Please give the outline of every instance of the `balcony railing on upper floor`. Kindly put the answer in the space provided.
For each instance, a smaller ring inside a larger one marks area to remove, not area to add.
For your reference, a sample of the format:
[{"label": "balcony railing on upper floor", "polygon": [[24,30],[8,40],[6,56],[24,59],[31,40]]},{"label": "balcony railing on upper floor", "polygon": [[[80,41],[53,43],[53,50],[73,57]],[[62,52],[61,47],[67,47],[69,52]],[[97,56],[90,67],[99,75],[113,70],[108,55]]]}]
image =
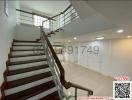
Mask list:
[{"label": "balcony railing on upper floor", "polygon": [[44,26],[42,27],[47,28],[53,31],[63,27],[67,24],[71,22],[77,18],[79,18],[78,14],[77,13],[73,7],[72,5],[69,5],[64,11],[52,17],[50,17],[40,14],[32,12],[24,11],[25,10],[16,9],[17,15],[17,23],[20,24],[25,24],[37,26]]},{"label": "balcony railing on upper floor", "polygon": [[72,5],[69,5],[64,11],[57,15],[52,17],[54,20],[50,20],[51,26],[51,30],[55,30],[63,27],[71,22],[76,19],[79,18],[79,17],[76,11]]}]

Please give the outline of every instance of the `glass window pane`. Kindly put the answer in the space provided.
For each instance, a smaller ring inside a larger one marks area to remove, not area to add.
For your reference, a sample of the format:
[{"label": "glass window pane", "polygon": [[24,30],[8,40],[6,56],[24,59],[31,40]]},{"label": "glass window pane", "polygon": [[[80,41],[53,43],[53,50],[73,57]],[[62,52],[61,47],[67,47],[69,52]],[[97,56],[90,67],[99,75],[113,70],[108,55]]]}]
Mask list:
[{"label": "glass window pane", "polygon": [[[40,16],[34,15],[34,25],[37,26],[42,26],[42,22],[48,19]],[[44,28],[49,28],[49,21],[45,21],[47,22],[44,22]]]}]

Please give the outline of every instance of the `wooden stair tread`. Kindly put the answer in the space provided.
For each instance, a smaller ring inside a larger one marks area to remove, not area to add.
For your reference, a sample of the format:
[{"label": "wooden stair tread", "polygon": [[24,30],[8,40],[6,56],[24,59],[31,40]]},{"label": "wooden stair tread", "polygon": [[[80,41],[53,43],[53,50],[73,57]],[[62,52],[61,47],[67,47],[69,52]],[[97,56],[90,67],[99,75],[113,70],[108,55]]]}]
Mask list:
[{"label": "wooden stair tread", "polygon": [[34,56],[38,56],[45,55],[45,53],[41,53],[39,54],[33,54],[21,55],[14,55],[10,57],[12,58],[23,57]]},{"label": "wooden stair tread", "polygon": [[24,42],[29,43],[41,43],[37,41],[33,41],[21,40],[15,40],[12,42],[21,42],[26,43]]},{"label": "wooden stair tread", "polygon": [[24,49],[14,50],[15,49],[11,50],[15,52],[16,51],[44,51],[46,49]]},{"label": "wooden stair tread", "polygon": [[8,84],[6,86],[5,89],[8,89],[19,86],[33,82],[38,80],[46,78],[52,76],[51,72],[47,72],[40,74],[31,76],[29,77],[24,78],[12,81],[6,83]]},{"label": "wooden stair tread", "polygon": [[8,63],[8,66],[16,65],[23,64],[31,63],[36,62],[46,61],[48,59],[44,58],[42,59],[41,57],[41,59],[37,59],[33,60],[22,61],[12,62]]},{"label": "wooden stair tread", "polygon": [[59,96],[57,91],[47,96],[40,99],[38,100],[60,100]]},{"label": "wooden stair tread", "polygon": [[33,96],[33,94],[37,95],[35,94],[41,90],[42,92],[43,90],[43,92],[52,88],[56,86],[55,85],[53,81],[49,81],[49,82],[36,86],[29,89],[24,90],[17,93],[11,94],[12,95],[5,96],[5,100],[26,100],[24,99],[28,97],[28,99],[30,95]]},{"label": "wooden stair tread", "polygon": [[48,64],[43,65],[35,66],[32,67],[20,69],[14,70],[9,71],[8,76],[13,75],[19,74],[23,73],[37,70],[47,68],[49,67]]},{"label": "wooden stair tread", "polygon": [[[38,100],[61,100],[59,98],[58,92],[56,91],[52,93]],[[43,92],[42,88],[41,90],[35,93],[30,95],[25,98],[20,99],[23,100],[24,100],[39,94]],[[50,99],[51,97],[52,99]],[[53,98],[54,98],[55,99],[53,99]]]},{"label": "wooden stair tread", "polygon": [[12,45],[15,46],[43,46],[41,45],[37,45],[34,44],[30,45]]}]

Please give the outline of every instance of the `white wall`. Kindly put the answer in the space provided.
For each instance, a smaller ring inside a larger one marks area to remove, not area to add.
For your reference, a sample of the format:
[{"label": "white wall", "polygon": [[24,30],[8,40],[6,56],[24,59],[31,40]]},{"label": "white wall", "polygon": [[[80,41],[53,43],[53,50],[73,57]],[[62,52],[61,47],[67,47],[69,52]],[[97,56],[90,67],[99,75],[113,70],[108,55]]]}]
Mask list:
[{"label": "white wall", "polygon": [[8,4],[8,10],[9,16],[7,17],[4,12],[4,0],[0,0],[0,87],[3,81],[3,72],[5,71],[6,67],[6,62],[8,58],[8,54],[11,46],[12,38],[13,40],[13,35],[16,24],[16,13],[15,9],[16,5],[16,1],[9,1]]},{"label": "white wall", "polygon": [[40,28],[34,26],[23,24],[25,25],[19,24],[21,25],[17,25],[15,33],[15,39],[22,40],[35,40],[39,38],[40,38]]},{"label": "white wall", "polygon": [[[74,47],[73,52],[72,54],[65,53],[65,60],[80,64],[81,65],[85,67],[93,70],[103,74],[105,75],[112,76],[112,77],[117,76],[126,75],[131,77],[132,78],[132,59],[132,39],[111,39],[113,40],[96,41],[87,42],[83,43],[72,43],[67,45],[67,46],[69,45]],[[99,54],[94,54],[94,50],[90,55],[90,52],[87,52],[89,46],[92,46],[92,50],[94,46],[98,46],[99,48]],[[80,47],[82,46],[86,46],[83,55],[82,52],[84,48],[85,47]],[[76,50],[77,49],[78,46],[78,55]]]}]

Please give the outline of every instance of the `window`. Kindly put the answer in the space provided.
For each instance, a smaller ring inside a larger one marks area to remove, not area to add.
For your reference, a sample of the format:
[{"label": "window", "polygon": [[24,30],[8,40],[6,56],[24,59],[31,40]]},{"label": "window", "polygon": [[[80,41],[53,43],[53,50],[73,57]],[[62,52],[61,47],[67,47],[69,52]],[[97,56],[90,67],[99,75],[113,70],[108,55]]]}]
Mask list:
[{"label": "window", "polygon": [[[48,19],[40,16],[34,15],[34,25],[37,26],[42,26],[42,22]],[[44,22],[44,28],[49,28],[49,21],[45,21],[47,22]]]}]

